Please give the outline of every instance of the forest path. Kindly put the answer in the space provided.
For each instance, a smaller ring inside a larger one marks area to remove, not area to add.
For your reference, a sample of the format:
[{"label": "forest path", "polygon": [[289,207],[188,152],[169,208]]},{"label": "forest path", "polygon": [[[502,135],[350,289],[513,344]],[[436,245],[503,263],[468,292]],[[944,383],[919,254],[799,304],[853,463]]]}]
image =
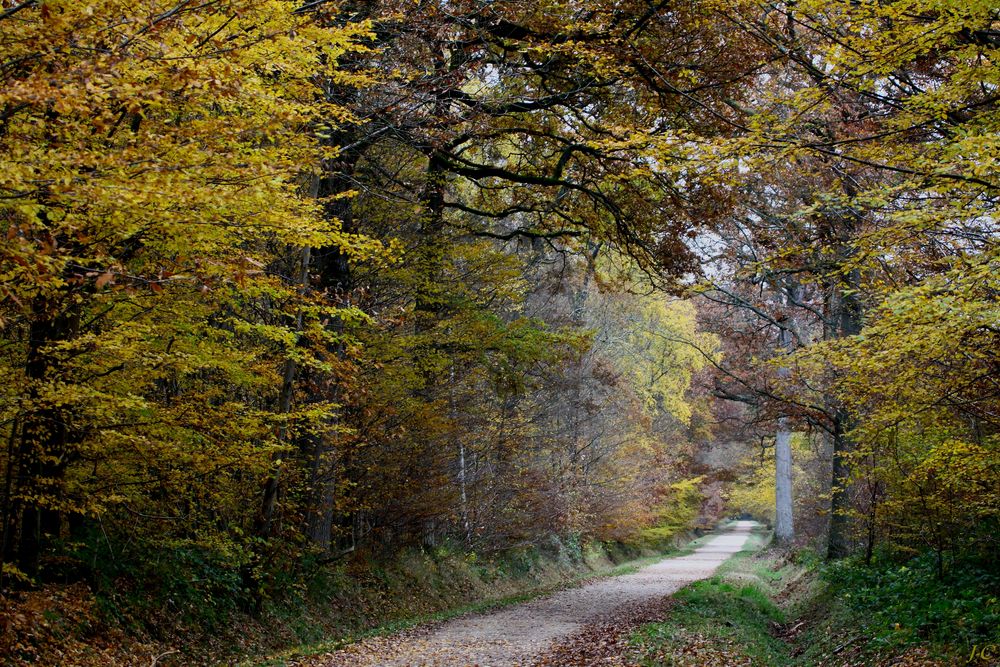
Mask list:
[{"label": "forest path", "polygon": [[615,622],[617,618],[634,615],[634,609],[658,602],[691,582],[711,576],[721,563],[743,548],[757,522],[739,521],[689,554],[665,559],[630,574],[608,578],[494,612],[454,619],[437,626],[386,637],[370,638],[306,664],[318,667],[371,667],[375,666],[410,667],[506,667],[553,663],[543,657],[553,645],[598,624]]}]

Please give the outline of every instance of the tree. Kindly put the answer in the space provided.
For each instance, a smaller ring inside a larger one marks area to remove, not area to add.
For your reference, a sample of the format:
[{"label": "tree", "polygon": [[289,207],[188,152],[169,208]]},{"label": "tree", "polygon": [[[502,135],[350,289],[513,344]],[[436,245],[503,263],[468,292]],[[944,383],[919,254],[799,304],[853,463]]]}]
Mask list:
[{"label": "tree", "polygon": [[244,476],[261,480],[271,456],[285,447],[272,430],[291,419],[314,421],[325,406],[297,415],[277,407],[282,358],[297,355],[296,339],[307,334],[294,325],[297,309],[336,314],[336,304],[303,300],[277,270],[289,248],[336,246],[359,257],[380,251],[378,243],[342,233],[303,192],[301,183],[322,157],[312,131],[319,123],[347,117],[334,106],[317,104],[309,72],[335,69],[337,59],[366,33],[364,25],[324,28],[277,0],[212,3],[131,3],[109,0],[84,6],[69,2],[20,3],[0,14],[4,26],[0,139],[3,157],[2,254],[5,376],[9,378],[3,408],[9,443],[5,454],[3,538],[4,573],[30,577],[39,574],[42,555],[70,531],[76,538],[99,517],[165,521],[173,541],[217,548],[239,560],[248,517],[240,511]]},{"label": "tree", "polygon": [[[993,86],[996,12],[990,5],[931,4],[918,1],[884,4],[838,2],[767,6],[747,3],[729,14],[738,27],[772,49],[783,65],[783,86],[748,110],[740,138],[721,148],[723,155],[742,155],[741,170],[752,171],[791,163],[815,175],[802,202],[788,213],[816,235],[790,236],[767,255],[764,264],[823,286],[827,326],[823,344],[802,348],[794,357],[810,360],[798,394],[803,398],[826,390],[835,450],[830,556],[849,554],[855,536],[853,518],[859,503],[867,507],[869,527],[886,490],[883,481],[861,473],[861,464],[878,467],[879,454],[869,449],[866,432],[870,414],[878,414],[883,404],[858,402],[836,388],[897,374],[889,367],[859,373],[842,358],[817,361],[826,351],[852,349],[859,354],[868,344],[863,324],[880,331],[887,304],[946,271],[954,280],[990,256],[990,218],[995,206],[995,158],[984,151],[995,128],[996,93]],[[852,483],[852,474],[869,478],[861,487]],[[868,531],[869,554],[876,535]],[[852,362],[865,366],[860,353]]]}]

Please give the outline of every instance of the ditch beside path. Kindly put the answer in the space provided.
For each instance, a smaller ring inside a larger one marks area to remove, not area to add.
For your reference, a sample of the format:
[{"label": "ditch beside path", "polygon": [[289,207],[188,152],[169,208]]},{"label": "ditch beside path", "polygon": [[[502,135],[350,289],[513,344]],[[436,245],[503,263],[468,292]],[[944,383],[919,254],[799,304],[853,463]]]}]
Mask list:
[{"label": "ditch beside path", "polygon": [[757,522],[740,520],[689,554],[665,559],[630,574],[607,578],[493,612],[454,619],[440,625],[383,637],[368,638],[334,653],[299,663],[315,667],[517,667],[530,665],[557,642],[579,633],[589,626],[611,622],[631,608],[661,600],[688,584],[710,576],[729,557],[742,550]]}]

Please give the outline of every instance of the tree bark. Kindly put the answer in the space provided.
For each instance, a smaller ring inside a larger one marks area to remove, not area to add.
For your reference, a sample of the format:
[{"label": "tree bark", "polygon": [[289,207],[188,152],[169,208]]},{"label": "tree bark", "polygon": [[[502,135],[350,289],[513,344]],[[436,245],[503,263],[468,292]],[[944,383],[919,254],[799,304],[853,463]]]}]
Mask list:
[{"label": "tree bark", "polygon": [[[462,525],[464,540],[467,545],[470,543],[472,534],[471,528],[467,484],[468,486],[466,452],[465,444],[462,435],[453,438],[457,447],[458,461],[458,477],[460,501],[460,517]],[[449,370],[449,419],[451,423],[453,434],[457,432],[457,423],[458,415],[454,392],[456,377],[453,363]]]},{"label": "tree bark", "polygon": [[[847,434],[854,425],[854,417],[842,406],[837,406],[834,412],[831,493],[831,516],[828,540],[828,558],[837,559],[849,556],[853,547],[851,533],[853,526],[852,517],[850,457],[855,445]],[[854,289],[844,290],[838,289],[834,296],[834,315],[840,337],[857,335],[861,331],[862,319],[862,306]],[[856,269],[848,274],[848,288],[856,287],[861,279]]]},{"label": "tree bark", "polygon": [[[774,536],[777,543],[784,546],[792,544],[794,540],[792,469],[791,431],[788,417],[783,415],[779,418],[775,440],[775,529]],[[791,330],[782,327],[779,331],[779,346],[781,355],[791,352],[792,342]],[[782,366],[778,372],[779,378],[786,383],[791,374],[787,366]],[[788,290],[796,290],[793,286]],[[795,296],[794,291],[791,296]]]},{"label": "tree bark", "polygon": [[337,466],[336,451],[328,436],[320,434],[307,439],[312,445],[312,459],[310,468],[310,489],[306,519],[306,537],[314,547],[324,553],[329,553],[331,546],[336,500]]},{"label": "tree bark", "polygon": [[[54,316],[41,315],[29,327],[29,346],[24,373],[32,386],[29,392],[29,403],[34,409],[23,415],[17,454],[18,463],[17,482],[12,503],[19,506],[21,511],[16,556],[17,568],[30,577],[35,577],[39,573],[40,559],[48,537],[59,533],[61,522],[60,512],[49,507],[62,499],[61,482],[67,458],[68,428],[69,417],[57,408],[38,404],[38,384],[50,378],[57,362],[48,356],[45,347],[53,343],[70,339],[77,328],[76,313],[61,313]],[[41,302],[36,310],[42,314],[49,309],[49,304]],[[27,496],[33,500],[22,500]]]},{"label": "tree bark", "polygon": [[775,453],[776,467],[775,490],[776,503],[775,510],[775,541],[782,545],[789,545],[794,541],[792,472],[791,432],[788,427],[788,421],[786,417],[781,417],[779,421],[775,442]]},{"label": "tree bark", "polygon": [[850,489],[850,466],[848,460],[854,444],[846,434],[848,417],[844,411],[838,411],[834,422],[831,494],[831,515],[828,540],[828,559],[838,559],[850,555],[853,544],[850,534],[852,527]]},{"label": "tree bark", "polygon": [[[275,460],[275,465],[264,486],[261,507],[255,527],[255,533],[265,538],[273,535],[274,518],[280,493],[281,469]],[[291,357],[284,362],[282,385],[279,395],[277,410],[279,414],[286,415],[290,413],[293,400],[295,383],[298,372],[297,364]],[[308,285],[309,266],[311,259],[311,247],[303,247],[300,253],[297,279],[300,293],[304,293]],[[289,437],[287,424],[280,427],[278,434],[278,442],[285,442]],[[303,325],[303,316],[301,307],[296,317],[296,331],[301,332]]]},{"label": "tree bark", "polygon": [[[305,533],[309,542],[323,553],[330,552],[336,509],[336,493],[340,463],[336,446],[336,430],[341,417],[338,413],[328,421],[318,433],[304,437],[300,448],[307,457],[310,474],[309,494],[307,505]],[[349,307],[352,279],[349,258],[337,247],[326,249],[316,260],[319,286],[338,307]],[[350,229],[351,212],[349,200],[340,197],[329,202],[326,207],[327,217],[340,221],[345,231]],[[334,174],[322,179],[318,195],[325,198],[348,190],[346,179],[342,175]],[[340,393],[336,377],[317,382],[313,394],[336,403]],[[342,360],[347,350],[342,342],[337,342],[324,352]],[[341,335],[346,331],[342,317],[334,316],[328,326],[329,330]]]}]

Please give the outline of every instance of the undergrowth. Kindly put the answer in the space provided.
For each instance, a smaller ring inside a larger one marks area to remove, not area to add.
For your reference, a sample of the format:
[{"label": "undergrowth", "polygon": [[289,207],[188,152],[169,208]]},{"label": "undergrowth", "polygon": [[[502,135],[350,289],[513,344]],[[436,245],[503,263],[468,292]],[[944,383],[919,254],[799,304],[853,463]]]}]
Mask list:
[{"label": "undergrowth", "polygon": [[823,567],[822,578],[830,587],[829,593],[835,607],[845,619],[850,619],[856,629],[865,635],[867,648],[878,653],[913,646],[926,646],[942,657],[968,654],[973,646],[1000,645],[1000,572],[995,564],[961,560],[941,572],[935,554],[925,553],[904,563],[892,560],[875,561],[870,567],[851,559]]},{"label": "undergrowth", "polygon": [[891,665],[941,665],[966,664],[974,648],[1000,646],[1000,574],[995,563],[958,560],[942,572],[934,554],[924,554],[905,562],[882,558],[867,566],[855,558],[828,564],[810,550],[792,554],[771,550],[753,553],[769,536],[759,531],[743,551],[725,563],[714,577],[689,585],[674,596],[676,604],[665,621],[644,626],[632,638],[642,665],[804,667],[822,664]]},{"label": "undergrowth", "polygon": [[0,663],[16,665],[57,664],[93,665],[148,664],[157,657],[159,666],[233,664],[258,656],[277,655],[268,664],[282,664],[293,657],[323,652],[366,636],[388,634],[417,624],[517,603],[595,577],[627,573],[664,555],[635,545],[587,543],[572,536],[538,545],[489,554],[467,552],[460,544],[444,543],[431,547],[407,549],[379,562],[369,557],[323,565],[303,561],[298,576],[273,584],[283,594],[267,598],[255,612],[244,602],[251,597],[234,571],[217,565],[208,552],[191,549],[179,553],[164,546],[163,553],[140,561],[121,559],[114,578],[74,585],[53,584],[0,599],[0,624],[8,628],[0,644]]}]

